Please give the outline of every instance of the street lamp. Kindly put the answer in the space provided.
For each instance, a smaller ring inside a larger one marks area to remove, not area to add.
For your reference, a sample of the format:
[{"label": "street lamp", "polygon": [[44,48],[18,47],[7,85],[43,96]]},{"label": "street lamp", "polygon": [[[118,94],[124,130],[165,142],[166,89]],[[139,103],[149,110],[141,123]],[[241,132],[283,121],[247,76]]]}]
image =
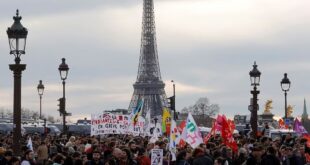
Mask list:
[{"label": "street lamp", "polygon": [[257,68],[256,62],[254,62],[253,68],[249,73],[251,82],[251,86],[253,86],[254,87],[251,93],[253,95],[252,102],[250,110],[251,112],[251,116],[250,120],[252,131],[253,136],[256,137],[257,133],[257,113],[259,106],[258,108],[257,100],[258,102],[257,95],[261,92],[257,90],[257,86],[259,86],[260,81],[260,77],[261,73]]},{"label": "street lamp", "polygon": [[62,113],[63,119],[63,133],[66,133],[67,128],[66,127],[66,117],[67,113],[66,110],[65,91],[65,80],[67,79],[69,68],[67,64],[65,62],[65,58],[62,58],[62,63],[60,64],[58,69],[59,71],[63,86],[63,98],[62,98],[64,101],[64,105]]},{"label": "street lamp", "polygon": [[287,91],[289,91],[291,83],[287,76],[287,73],[284,73],[284,77],[281,81],[281,87],[283,92],[284,90],[285,100],[285,119],[287,119]]},{"label": "street lamp", "polygon": [[174,96],[170,97],[170,102],[171,106],[170,104],[171,109],[174,111],[174,119],[176,122],[177,117],[175,103],[175,97],[176,99],[175,90],[175,85],[174,80],[171,80],[171,81],[173,84],[173,95]]},{"label": "street lamp", "polygon": [[10,54],[13,54],[15,57],[15,64],[10,64],[9,67],[12,72],[13,70],[14,78],[14,90],[13,111],[13,150],[16,155],[21,155],[21,141],[20,143],[21,135],[21,79],[22,71],[26,69],[26,64],[20,64],[21,59],[20,58],[21,55],[26,53],[25,52],[26,40],[28,32],[28,30],[24,27],[22,25],[20,21],[22,18],[19,14],[19,10],[16,10],[16,16],[13,17],[14,21],[13,25],[7,29],[7,33],[10,47]]},{"label": "street lamp", "polygon": [[44,85],[42,84],[42,80],[39,80],[39,83],[37,87],[38,92],[40,99],[40,113],[39,118],[42,119],[42,97],[44,90]]}]

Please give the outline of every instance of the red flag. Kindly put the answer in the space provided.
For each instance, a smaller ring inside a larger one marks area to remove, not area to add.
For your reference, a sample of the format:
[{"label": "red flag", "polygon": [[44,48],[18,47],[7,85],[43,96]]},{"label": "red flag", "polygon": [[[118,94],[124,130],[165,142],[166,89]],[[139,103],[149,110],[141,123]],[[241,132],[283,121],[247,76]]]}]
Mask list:
[{"label": "red flag", "polygon": [[221,131],[222,129],[222,123],[225,118],[224,119],[224,115],[222,116],[223,115],[218,115],[216,121],[215,127],[215,131]]},{"label": "red flag", "polygon": [[310,135],[304,135],[303,138],[305,138],[307,140],[307,144],[306,142],[308,148],[309,146],[310,148]]},{"label": "red flag", "polygon": [[306,161],[308,164],[310,161],[310,155],[307,153],[305,153]]},{"label": "red flag", "polygon": [[237,144],[234,139],[232,135],[233,135],[230,127],[228,122],[225,117],[222,123],[222,132],[221,130],[222,135],[223,143],[229,147],[235,152],[239,151],[238,150],[238,148]]},{"label": "red flag", "polygon": [[215,122],[213,122],[213,125],[211,130],[208,134],[204,139],[204,142],[206,145],[211,137],[212,136],[216,135],[215,134]]},{"label": "red flag", "polygon": [[186,125],[186,121],[184,120],[183,120],[178,127],[179,132],[182,133],[183,130]]},{"label": "red flag", "polygon": [[229,119],[228,120],[228,124],[232,134],[233,134],[233,133],[235,129],[235,125],[233,121]]}]

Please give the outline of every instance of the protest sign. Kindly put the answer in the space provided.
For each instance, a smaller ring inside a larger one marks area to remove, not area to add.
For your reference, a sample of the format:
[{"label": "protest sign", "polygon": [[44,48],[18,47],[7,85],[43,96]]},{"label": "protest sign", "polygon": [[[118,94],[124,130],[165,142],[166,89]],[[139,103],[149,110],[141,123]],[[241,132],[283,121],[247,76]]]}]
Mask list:
[{"label": "protest sign", "polygon": [[163,165],[163,150],[161,149],[152,149],[151,152],[151,165]]}]

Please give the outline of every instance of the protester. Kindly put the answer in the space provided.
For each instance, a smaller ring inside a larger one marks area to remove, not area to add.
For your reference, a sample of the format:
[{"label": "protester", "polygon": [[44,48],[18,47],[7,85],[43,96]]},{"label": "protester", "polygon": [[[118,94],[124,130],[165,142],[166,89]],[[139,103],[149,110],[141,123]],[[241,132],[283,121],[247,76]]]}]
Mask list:
[{"label": "protester", "polygon": [[24,153],[23,162],[22,160],[21,165],[34,165],[35,164],[34,159],[34,152],[32,150],[28,150]]},{"label": "protester", "polygon": [[187,156],[188,152],[187,154],[186,150],[183,150],[179,152],[176,158],[176,165],[190,165],[190,164],[187,160],[188,157]]},{"label": "protester", "polygon": [[45,164],[46,160],[47,162],[48,156],[48,148],[45,142],[43,140],[40,145],[37,149],[37,162],[43,164]]},{"label": "protester", "polygon": [[92,156],[92,160],[91,160],[86,164],[89,165],[104,165],[104,163],[102,159],[101,161],[101,156],[102,156],[100,151],[99,150],[95,150],[94,152],[93,150]]},{"label": "protester", "polygon": [[194,160],[193,161],[193,165],[213,165],[213,163],[212,159],[205,155],[205,154],[202,148],[196,147],[198,148],[195,148],[193,152],[193,156]]}]

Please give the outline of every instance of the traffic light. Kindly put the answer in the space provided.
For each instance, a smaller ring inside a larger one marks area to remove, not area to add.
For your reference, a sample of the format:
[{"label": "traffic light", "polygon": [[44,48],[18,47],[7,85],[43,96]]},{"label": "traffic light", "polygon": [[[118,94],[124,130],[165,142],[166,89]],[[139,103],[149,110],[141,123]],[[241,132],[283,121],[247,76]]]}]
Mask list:
[{"label": "traffic light", "polygon": [[177,120],[178,118],[178,114],[176,113],[175,102],[175,96],[172,96],[168,98],[169,105],[170,111],[171,109],[174,113],[174,120]]},{"label": "traffic light", "polygon": [[168,98],[170,104],[170,108],[171,110],[175,110],[175,96],[172,96]]},{"label": "traffic light", "polygon": [[58,99],[59,103],[58,105],[59,107],[58,111],[60,112],[60,116],[65,114],[65,98],[60,98]]}]

